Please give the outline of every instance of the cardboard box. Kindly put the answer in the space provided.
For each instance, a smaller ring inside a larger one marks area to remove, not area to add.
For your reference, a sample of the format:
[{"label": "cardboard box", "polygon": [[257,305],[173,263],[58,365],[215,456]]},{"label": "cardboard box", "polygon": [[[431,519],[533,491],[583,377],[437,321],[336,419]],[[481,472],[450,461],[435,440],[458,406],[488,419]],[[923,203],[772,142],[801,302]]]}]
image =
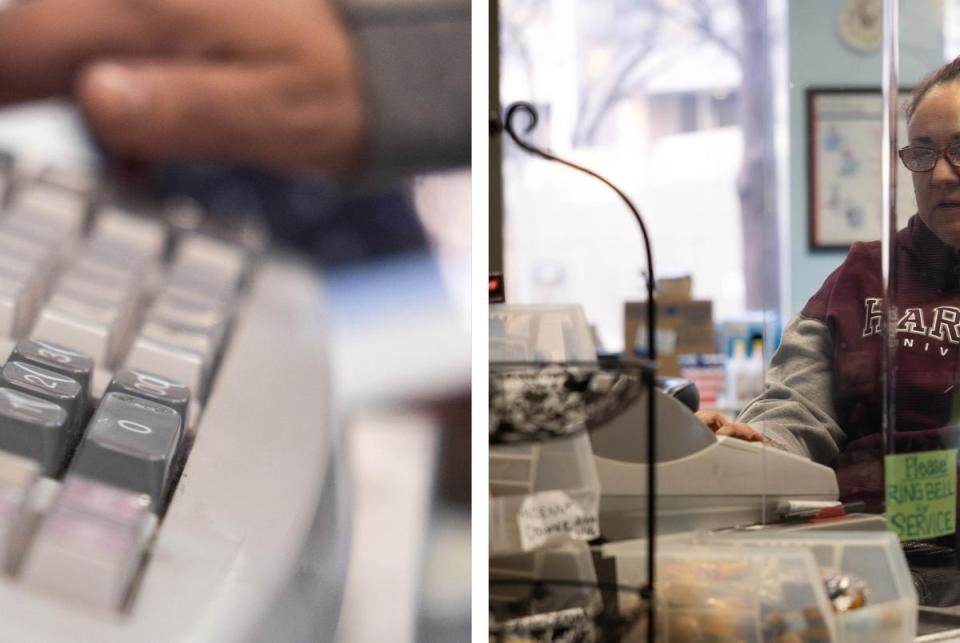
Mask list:
[{"label": "cardboard box", "polygon": [[[658,375],[681,376],[681,371],[677,358],[680,354],[715,353],[715,338],[712,314],[712,302],[708,300],[667,300],[657,301],[657,327]],[[637,354],[637,347],[643,352],[646,345],[647,306],[645,302],[626,302],[625,307],[625,323],[624,356],[629,359]]]},{"label": "cardboard box", "polygon": [[688,275],[683,276],[663,278],[657,280],[657,291],[658,301],[690,301],[692,298],[692,277]]}]

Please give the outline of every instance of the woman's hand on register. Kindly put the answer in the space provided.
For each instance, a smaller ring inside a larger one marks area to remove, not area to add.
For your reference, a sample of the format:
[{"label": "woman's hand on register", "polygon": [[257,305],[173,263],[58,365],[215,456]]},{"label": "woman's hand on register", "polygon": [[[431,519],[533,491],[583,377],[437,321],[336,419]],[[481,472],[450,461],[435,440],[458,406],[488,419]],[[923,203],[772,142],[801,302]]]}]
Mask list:
[{"label": "woman's hand on register", "polygon": [[349,174],[363,164],[367,124],[357,63],[348,33],[329,0],[31,0],[0,12],[0,103],[68,94],[77,97],[100,140],[117,153],[153,160],[196,159],[249,163],[284,170],[316,170],[338,174]]},{"label": "woman's hand on register", "polygon": [[770,444],[770,440],[746,424],[733,422],[728,420],[719,413],[712,411],[698,411],[696,415],[712,432],[718,436],[727,436],[748,441],[761,442],[765,444]]}]

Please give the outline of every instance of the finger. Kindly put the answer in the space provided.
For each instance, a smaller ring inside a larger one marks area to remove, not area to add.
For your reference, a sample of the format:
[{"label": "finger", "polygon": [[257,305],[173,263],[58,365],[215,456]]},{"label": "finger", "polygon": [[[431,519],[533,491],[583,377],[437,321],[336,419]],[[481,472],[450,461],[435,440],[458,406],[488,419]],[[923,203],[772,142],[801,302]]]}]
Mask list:
[{"label": "finger", "polygon": [[67,94],[71,91],[76,73],[91,60],[105,58],[133,58],[161,55],[240,57],[250,55],[281,57],[289,55],[291,34],[302,35],[313,15],[269,9],[272,5],[251,3],[240,6],[230,0],[69,0],[35,0],[0,13],[0,102]]},{"label": "finger", "polygon": [[735,424],[725,424],[714,432],[718,435],[734,438],[738,438],[743,439],[743,431]]},{"label": "finger", "polygon": [[143,36],[142,22],[134,20],[134,13],[127,9],[127,4],[116,0],[36,0],[0,12],[0,102],[42,97],[69,92],[75,72],[87,57],[122,51],[142,52],[150,48],[150,39]]},{"label": "finger", "polygon": [[755,430],[750,426],[746,424],[738,424],[740,423],[734,425],[737,436],[749,441],[760,442],[766,444],[770,444],[770,440],[763,434]]},{"label": "finger", "polygon": [[762,441],[764,437],[746,424],[728,423],[716,431],[717,435],[732,437],[747,441]]},{"label": "finger", "polygon": [[715,431],[721,427],[725,422],[723,416],[716,412],[712,411],[698,411],[696,415],[705,425],[713,431]]},{"label": "finger", "polygon": [[192,62],[180,63],[153,62],[132,64],[104,62],[93,65],[82,73],[78,88],[80,100],[91,124],[106,145],[117,152],[149,159],[199,159],[232,162],[252,162],[277,168],[304,167],[308,154],[314,168],[332,170],[342,161],[343,150],[337,150],[337,140],[344,135],[337,131],[336,106],[327,105],[322,94],[305,101],[300,96],[291,100],[294,72],[279,65]]},{"label": "finger", "polygon": [[765,444],[770,444],[770,440],[765,436],[761,433],[751,430],[751,434],[749,438],[750,441],[759,442]]},{"label": "finger", "polygon": [[269,102],[277,98],[270,95],[262,78],[245,66],[222,64],[146,62],[140,63],[103,62],[94,64],[83,71],[78,82],[78,96],[92,126],[106,144],[116,151],[148,158],[207,158],[234,159],[258,144],[256,139],[276,115]]}]

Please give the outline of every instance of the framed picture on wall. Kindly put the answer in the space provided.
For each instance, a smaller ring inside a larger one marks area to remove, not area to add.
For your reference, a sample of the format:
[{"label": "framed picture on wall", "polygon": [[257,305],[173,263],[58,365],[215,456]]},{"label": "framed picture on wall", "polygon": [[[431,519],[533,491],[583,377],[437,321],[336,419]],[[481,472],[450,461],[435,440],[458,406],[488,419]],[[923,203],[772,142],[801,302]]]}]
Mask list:
[{"label": "framed picture on wall", "polygon": [[[807,90],[809,248],[816,251],[847,250],[852,242],[880,239],[882,234],[881,177],[882,92],[878,89],[864,88],[811,88]],[[896,164],[896,201],[899,230],[916,211],[911,175],[898,160]],[[912,90],[901,87],[897,147],[904,147],[907,143],[904,106]]]}]

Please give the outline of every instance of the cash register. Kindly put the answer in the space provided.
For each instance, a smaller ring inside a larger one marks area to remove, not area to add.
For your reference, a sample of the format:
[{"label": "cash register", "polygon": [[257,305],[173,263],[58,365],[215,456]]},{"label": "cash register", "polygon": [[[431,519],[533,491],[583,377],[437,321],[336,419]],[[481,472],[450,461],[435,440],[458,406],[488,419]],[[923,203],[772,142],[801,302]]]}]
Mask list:
[{"label": "cash register", "polygon": [[[754,442],[714,435],[685,404],[658,387],[656,405],[658,487],[657,492],[658,532],[675,533],[703,529],[710,530],[773,521],[788,503],[819,503],[838,500],[837,478],[833,470],[805,458]],[[645,536],[647,459],[646,446],[646,397],[644,393],[624,412],[593,432],[591,438],[601,492],[599,516],[601,533],[610,541]]]},{"label": "cash register", "polygon": [[[835,471],[805,458],[756,443],[714,435],[695,415],[690,400],[682,401],[684,388],[669,383],[656,389],[658,529],[661,533],[687,532],[697,529],[711,530],[774,521],[779,509],[789,503],[831,503],[839,499]],[[646,536],[647,401],[645,388],[628,406],[604,424],[591,427],[590,436],[600,495],[599,513],[600,533],[609,541]],[[491,305],[491,361],[496,363],[505,359],[543,363],[583,362],[597,356],[585,317],[579,306]]]}]

